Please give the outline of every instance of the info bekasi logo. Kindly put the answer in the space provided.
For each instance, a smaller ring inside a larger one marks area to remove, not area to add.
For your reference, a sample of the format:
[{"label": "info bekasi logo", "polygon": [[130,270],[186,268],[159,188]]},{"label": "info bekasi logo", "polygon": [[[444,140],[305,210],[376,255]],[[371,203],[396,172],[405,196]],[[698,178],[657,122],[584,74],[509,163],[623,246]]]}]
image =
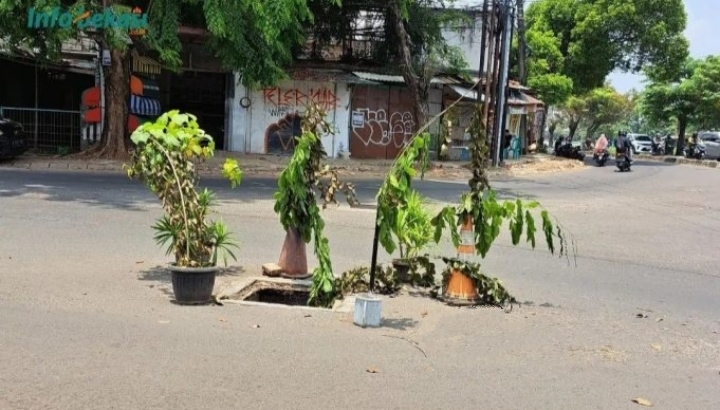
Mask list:
[{"label": "info bekasi logo", "polygon": [[126,12],[114,10],[113,8],[106,8],[101,12],[97,12],[85,11],[84,6],[79,6],[76,11],[64,11],[58,7],[53,8],[48,11],[40,11],[34,8],[28,8],[27,24],[28,28],[40,29],[57,28],[69,28],[74,25],[80,30],[91,29],[103,29],[116,28],[130,30],[142,30],[147,28],[148,24],[148,16],[138,7]]}]

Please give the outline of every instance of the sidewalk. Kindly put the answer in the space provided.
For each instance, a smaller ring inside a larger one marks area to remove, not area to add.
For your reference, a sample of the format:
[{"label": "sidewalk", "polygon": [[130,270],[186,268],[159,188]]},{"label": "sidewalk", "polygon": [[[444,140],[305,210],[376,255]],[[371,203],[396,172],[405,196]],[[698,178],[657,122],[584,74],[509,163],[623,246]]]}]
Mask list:
[{"label": "sidewalk", "polygon": [[[113,160],[85,159],[67,156],[27,154],[16,159],[0,162],[0,169],[5,168],[48,170],[94,171],[101,172],[123,172],[123,164],[127,161]],[[198,165],[200,175],[219,175],[225,158],[236,158],[244,172],[249,175],[264,174],[277,175],[285,168],[290,158],[286,156],[255,154],[247,154],[219,151],[211,158]],[[579,162],[543,155],[528,155],[516,160],[508,161],[504,167],[489,172],[490,176],[509,175],[519,175],[529,172],[553,172],[584,167]],[[339,175],[350,176],[379,177],[385,175],[394,161],[383,159],[328,159],[324,162],[338,170]],[[468,162],[448,162],[432,161],[427,176],[431,178],[463,179],[472,177]]]}]

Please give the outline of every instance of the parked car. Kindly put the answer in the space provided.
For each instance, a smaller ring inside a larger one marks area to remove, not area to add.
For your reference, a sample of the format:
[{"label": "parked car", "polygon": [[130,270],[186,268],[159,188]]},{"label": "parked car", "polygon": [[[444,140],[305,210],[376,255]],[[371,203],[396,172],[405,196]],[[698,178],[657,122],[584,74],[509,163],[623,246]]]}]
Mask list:
[{"label": "parked car", "polygon": [[700,134],[699,137],[701,142],[705,147],[705,158],[712,158],[716,159],[720,161],[720,132],[705,132]]},{"label": "parked car", "polygon": [[628,134],[627,136],[632,146],[633,154],[644,153],[652,153],[653,140],[650,136],[643,134]]},{"label": "parked car", "polygon": [[22,126],[18,122],[0,117],[0,159],[11,159],[23,154],[28,148]]}]

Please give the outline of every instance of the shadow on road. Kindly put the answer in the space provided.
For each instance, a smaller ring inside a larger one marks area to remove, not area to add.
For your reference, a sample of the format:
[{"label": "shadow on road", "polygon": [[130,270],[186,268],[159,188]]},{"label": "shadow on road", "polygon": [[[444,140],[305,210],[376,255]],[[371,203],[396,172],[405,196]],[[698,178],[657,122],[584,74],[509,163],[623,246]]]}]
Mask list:
[{"label": "shadow on road", "polygon": [[414,327],[418,324],[417,320],[406,318],[383,318],[382,321],[382,326],[384,327],[391,328],[397,330],[404,331]]},{"label": "shadow on road", "polygon": [[[633,166],[652,167],[663,167],[674,166],[678,164],[676,164],[659,161],[646,160],[640,159],[635,159],[633,165]],[[598,167],[595,163],[592,154],[585,156],[584,163],[585,165],[590,167],[597,168],[616,168],[616,163],[614,158],[609,158],[606,163],[604,167]]]},{"label": "shadow on road", "polygon": [[[141,211],[150,206],[160,206],[159,200],[141,181],[131,180],[120,174],[86,173],[74,171],[48,171],[0,170],[0,199],[32,195],[35,199],[56,202],[72,202],[109,209],[115,209],[131,211]],[[268,194],[243,184],[232,190],[228,182],[219,178],[200,178],[199,190],[207,188],[214,192],[218,202],[233,201],[244,203],[250,203],[263,199],[272,198],[273,189],[264,189]]]}]

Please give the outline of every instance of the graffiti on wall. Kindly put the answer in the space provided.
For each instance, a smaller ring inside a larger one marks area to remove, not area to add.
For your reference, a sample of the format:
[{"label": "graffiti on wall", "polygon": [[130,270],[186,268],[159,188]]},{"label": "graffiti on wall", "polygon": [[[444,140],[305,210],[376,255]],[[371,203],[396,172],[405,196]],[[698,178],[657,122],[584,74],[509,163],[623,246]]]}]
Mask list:
[{"label": "graffiti on wall", "polygon": [[271,116],[276,117],[282,117],[294,111],[299,107],[303,107],[313,102],[322,109],[327,111],[334,110],[340,102],[334,92],[330,89],[325,87],[311,88],[305,91],[296,88],[290,89],[283,89],[279,87],[267,88],[263,90],[263,100],[266,108]]},{"label": "graffiti on wall", "polygon": [[285,114],[279,121],[269,125],[265,132],[266,154],[290,154],[294,151],[295,145],[295,137],[301,135],[301,129],[302,117],[297,113]]},{"label": "graffiti on wall", "polygon": [[[412,113],[408,111],[400,112],[400,111],[389,114],[383,109],[372,111],[368,109],[358,109],[353,111],[353,137],[359,139],[366,146],[372,145],[387,146],[391,144],[398,148],[408,144],[412,138],[415,127],[415,122]],[[361,113],[364,119],[360,118]]]}]

